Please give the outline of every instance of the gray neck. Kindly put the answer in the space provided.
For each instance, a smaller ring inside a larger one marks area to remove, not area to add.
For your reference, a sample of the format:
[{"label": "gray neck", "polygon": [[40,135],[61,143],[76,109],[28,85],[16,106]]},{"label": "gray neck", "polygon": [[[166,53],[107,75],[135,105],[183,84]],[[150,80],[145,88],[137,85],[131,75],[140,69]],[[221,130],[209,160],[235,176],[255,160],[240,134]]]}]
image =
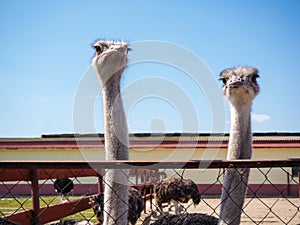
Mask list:
[{"label": "gray neck", "polygon": [[104,120],[105,138],[106,160],[128,160],[128,134],[125,114],[121,97],[120,92],[120,78],[119,74],[113,76],[102,85],[103,104],[104,112]]},{"label": "gray neck", "polygon": [[229,141],[227,159],[250,159],[252,154],[252,144],[251,121],[251,104],[242,104],[244,105],[237,106],[231,105],[231,125]]},{"label": "gray neck", "polygon": [[[226,169],[223,179],[223,183],[221,201],[220,216],[218,224],[221,225],[239,225],[241,216],[242,209],[246,193],[248,181],[250,170],[249,168],[238,168],[236,169]],[[227,159],[250,159],[252,154],[252,146],[251,121],[251,104],[241,105],[237,107],[231,104],[231,126]]]},{"label": "gray neck", "polygon": [[[123,71],[120,71],[104,82],[102,80],[102,88],[104,116],[105,142],[105,146],[106,160],[128,160],[129,156],[128,149],[128,134],[124,109],[120,93],[120,78]],[[116,169],[107,169],[105,173],[104,211],[104,225],[123,225],[127,224],[128,202],[128,178],[129,174],[127,170]]]}]

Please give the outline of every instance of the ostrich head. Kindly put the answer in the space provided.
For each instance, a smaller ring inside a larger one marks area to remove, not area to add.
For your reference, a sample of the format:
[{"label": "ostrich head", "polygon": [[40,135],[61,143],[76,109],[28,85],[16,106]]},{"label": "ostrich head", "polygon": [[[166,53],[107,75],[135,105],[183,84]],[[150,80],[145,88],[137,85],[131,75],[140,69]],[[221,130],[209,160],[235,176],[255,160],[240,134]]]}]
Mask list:
[{"label": "ostrich head", "polygon": [[226,69],[221,72],[220,76],[220,80],[222,80],[224,85],[222,89],[223,93],[233,105],[242,105],[251,103],[259,91],[259,87],[257,82],[257,78],[259,77],[257,69],[250,67],[238,67],[236,68]]},{"label": "ostrich head", "polygon": [[120,79],[122,73],[126,66],[127,62],[128,44],[125,42],[120,42],[106,41],[100,40],[93,44],[93,48],[95,49],[95,55],[93,58],[92,63],[100,77],[101,82],[105,82],[109,80],[111,78],[117,76],[118,79]]}]

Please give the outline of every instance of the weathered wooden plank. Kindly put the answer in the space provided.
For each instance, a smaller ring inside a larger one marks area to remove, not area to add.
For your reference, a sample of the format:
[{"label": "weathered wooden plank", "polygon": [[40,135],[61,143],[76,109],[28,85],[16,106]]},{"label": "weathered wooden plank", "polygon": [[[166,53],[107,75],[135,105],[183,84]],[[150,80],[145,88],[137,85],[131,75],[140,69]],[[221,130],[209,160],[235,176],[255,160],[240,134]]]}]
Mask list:
[{"label": "weathered wooden plank", "polygon": [[295,158],[293,159],[276,159],[254,160],[249,159],[241,160],[199,160],[179,161],[181,160],[173,161],[166,161],[148,160],[140,161],[126,160],[104,161],[36,161],[13,161],[5,160],[0,162],[0,169],[18,169],[31,168],[58,169],[89,169],[93,168],[97,170],[118,168],[119,169],[142,169],[162,169],[175,168],[173,169],[186,168],[236,168],[279,167],[287,167],[300,166],[300,158]]},{"label": "weathered wooden plank", "polygon": [[[34,225],[35,224],[43,224],[58,220],[65,217],[72,215],[85,210],[91,208],[91,205],[88,204],[90,196],[88,196],[81,199],[75,200],[69,202],[43,207],[39,209],[39,218],[40,222],[35,221]],[[27,210],[25,211],[5,216],[8,220],[24,225],[32,225],[33,216],[33,210]]]}]

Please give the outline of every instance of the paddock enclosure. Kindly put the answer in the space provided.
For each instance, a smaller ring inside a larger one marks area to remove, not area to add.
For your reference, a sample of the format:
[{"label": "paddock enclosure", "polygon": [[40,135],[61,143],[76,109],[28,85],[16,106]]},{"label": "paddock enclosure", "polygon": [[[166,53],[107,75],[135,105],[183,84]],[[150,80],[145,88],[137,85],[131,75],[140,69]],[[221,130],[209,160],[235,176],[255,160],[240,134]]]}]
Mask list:
[{"label": "paddock enclosure", "polygon": [[[130,161],[104,162],[104,146],[103,135],[44,135],[40,138],[0,138],[0,152],[1,156],[0,167],[0,216],[21,224],[51,224],[63,219],[83,220],[91,224],[96,224],[97,220],[89,203],[89,198],[103,191],[106,169],[129,169],[128,183],[142,194],[145,207],[142,215],[138,220],[137,224],[150,224],[159,217],[157,208],[153,198],[153,184],[167,177],[176,176],[192,180],[197,184],[201,197],[200,205],[194,207],[191,202],[181,204],[182,213],[204,213],[218,217],[220,202],[220,197],[224,169],[246,167],[251,168],[247,194],[242,214],[242,224],[300,224],[299,180],[300,154],[300,135],[293,133],[254,134],[253,143],[254,151],[252,160],[225,160],[228,141],[228,135],[220,134],[136,134],[130,136]],[[53,184],[57,178],[70,178],[74,184],[74,189],[61,200],[59,194],[55,192]],[[174,214],[174,208],[165,204],[164,213]]]}]

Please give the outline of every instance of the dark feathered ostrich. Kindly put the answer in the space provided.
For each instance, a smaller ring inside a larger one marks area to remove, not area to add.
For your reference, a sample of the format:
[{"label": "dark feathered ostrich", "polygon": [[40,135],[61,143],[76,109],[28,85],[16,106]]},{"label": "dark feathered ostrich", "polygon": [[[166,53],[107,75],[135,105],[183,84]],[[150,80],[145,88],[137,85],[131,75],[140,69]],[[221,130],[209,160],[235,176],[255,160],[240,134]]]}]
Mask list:
[{"label": "dark feathered ostrich", "polygon": [[197,213],[193,213],[189,214],[188,213],[184,214],[176,215],[168,214],[163,216],[153,223],[150,225],[171,225],[169,224],[176,225],[217,225],[218,221],[218,219],[212,216],[207,215],[205,214]]},{"label": "dark feathered ostrich", "polygon": [[54,183],[54,187],[56,192],[58,192],[61,196],[61,202],[63,201],[63,197],[64,197],[73,190],[74,186],[73,182],[69,178],[66,178],[62,179],[56,179],[56,181]]},{"label": "dark feathered ostrich", "polygon": [[0,218],[0,225],[20,225],[16,223],[6,219],[7,218]]},{"label": "dark feathered ostrich", "polygon": [[92,225],[94,224],[86,220],[73,219],[71,217],[70,219],[62,220],[56,223],[49,224],[52,225]]},{"label": "dark feathered ostrich", "polygon": [[[135,225],[139,217],[140,217],[144,207],[144,202],[143,202],[141,194],[135,189],[130,187],[129,191],[128,200],[128,224]],[[98,221],[102,224],[103,222],[104,199],[104,195],[102,192],[101,194],[94,196],[90,198],[90,203],[93,207],[93,209]]]},{"label": "dark feathered ostrich", "polygon": [[89,204],[92,205],[94,213],[97,219],[100,223],[101,224],[103,224],[104,214],[103,216],[104,202],[104,194],[102,193],[91,197],[89,200]]},{"label": "dark feathered ostrich", "polygon": [[177,214],[181,213],[178,206],[178,202],[183,203],[187,203],[191,198],[193,201],[194,205],[198,205],[200,201],[200,195],[197,186],[192,180],[188,179],[183,179],[174,177],[170,177],[154,185],[154,193],[155,199],[161,213],[162,214],[163,212],[162,207],[162,203],[168,203],[173,202],[175,206],[175,213]]}]

